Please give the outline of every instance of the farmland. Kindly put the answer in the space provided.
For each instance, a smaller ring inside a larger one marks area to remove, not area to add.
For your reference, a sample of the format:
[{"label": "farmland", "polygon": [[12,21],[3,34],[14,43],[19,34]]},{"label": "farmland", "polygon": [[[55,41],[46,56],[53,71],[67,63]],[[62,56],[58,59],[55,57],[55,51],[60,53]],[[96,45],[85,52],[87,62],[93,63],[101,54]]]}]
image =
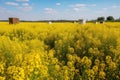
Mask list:
[{"label": "farmland", "polygon": [[10,25],[6,22],[0,22],[0,80],[120,80],[120,23],[118,22],[107,22],[104,24],[98,24],[88,23],[83,25],[76,23],[51,23],[53,24],[34,22],[21,22],[20,24],[14,25]]}]

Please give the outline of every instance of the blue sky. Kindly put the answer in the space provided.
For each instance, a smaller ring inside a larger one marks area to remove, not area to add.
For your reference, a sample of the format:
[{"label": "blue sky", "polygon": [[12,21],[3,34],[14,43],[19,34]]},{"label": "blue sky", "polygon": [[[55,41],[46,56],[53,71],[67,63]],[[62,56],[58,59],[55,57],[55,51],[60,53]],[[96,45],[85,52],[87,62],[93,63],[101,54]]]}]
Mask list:
[{"label": "blue sky", "polygon": [[119,18],[120,16],[120,0],[0,0],[0,20],[4,19],[8,19],[8,17],[17,17],[21,19],[22,20],[51,20],[70,19],[81,19],[81,18],[90,20],[91,19],[96,19],[98,17],[102,16],[106,17],[110,15],[110,16],[114,16],[115,18]]}]

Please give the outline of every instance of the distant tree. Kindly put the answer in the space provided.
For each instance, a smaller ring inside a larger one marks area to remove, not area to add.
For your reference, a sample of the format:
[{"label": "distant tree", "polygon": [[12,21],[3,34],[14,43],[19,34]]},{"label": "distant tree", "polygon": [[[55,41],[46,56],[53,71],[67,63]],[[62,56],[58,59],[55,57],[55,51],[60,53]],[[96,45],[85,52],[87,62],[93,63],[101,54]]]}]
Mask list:
[{"label": "distant tree", "polygon": [[120,17],[114,21],[119,22],[120,22]]},{"label": "distant tree", "polygon": [[98,16],[97,21],[105,21],[105,18],[103,17],[99,17]]},{"label": "distant tree", "polygon": [[107,19],[107,21],[114,21],[114,17],[112,16],[108,16]]}]

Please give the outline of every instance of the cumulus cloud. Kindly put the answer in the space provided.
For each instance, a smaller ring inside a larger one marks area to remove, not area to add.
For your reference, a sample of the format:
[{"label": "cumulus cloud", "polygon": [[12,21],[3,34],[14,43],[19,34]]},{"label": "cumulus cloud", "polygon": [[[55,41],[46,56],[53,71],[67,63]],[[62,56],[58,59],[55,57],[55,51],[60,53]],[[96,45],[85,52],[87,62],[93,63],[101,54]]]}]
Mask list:
[{"label": "cumulus cloud", "polygon": [[19,6],[19,4],[14,2],[7,2],[4,4],[11,6]]},{"label": "cumulus cloud", "polygon": [[0,11],[3,10],[7,9],[5,8],[0,6]]},{"label": "cumulus cloud", "polygon": [[29,3],[23,3],[22,6],[30,6]]},{"label": "cumulus cloud", "polygon": [[89,6],[93,6],[94,7],[98,5],[96,4],[92,4]]},{"label": "cumulus cloud", "polygon": [[81,7],[86,7],[88,5],[84,4],[73,4],[75,5],[71,5],[71,7],[78,7],[76,8]]},{"label": "cumulus cloud", "polygon": [[94,11],[95,13],[100,14],[104,14],[108,13],[110,9],[108,8],[102,8],[99,10]]},{"label": "cumulus cloud", "polygon": [[57,11],[51,8],[46,8],[44,9],[45,13],[52,14],[58,13],[57,12]]},{"label": "cumulus cloud", "polygon": [[[1,7],[0,8],[0,13],[1,17],[0,15],[0,20],[8,20],[9,17],[17,17],[21,19],[19,20],[34,20],[38,19],[38,16],[37,16],[32,13],[24,11],[18,11],[20,10],[14,11],[7,8]],[[17,8],[18,8],[18,7],[17,6]],[[27,8],[28,8],[28,7],[27,6]],[[31,16],[32,16],[32,17],[31,18]],[[34,18],[35,17],[37,18]]]},{"label": "cumulus cloud", "polygon": [[0,14],[4,13],[5,10],[6,12],[6,8],[0,6]]},{"label": "cumulus cloud", "polygon": [[73,8],[71,9],[77,12],[82,11],[88,11],[89,9],[89,7],[94,7],[98,5],[95,4],[83,4],[79,3],[81,4],[76,4],[69,6]]},{"label": "cumulus cloud", "polygon": [[72,9],[76,12],[83,11],[84,12],[89,11],[89,9],[85,7],[83,8],[74,8]]},{"label": "cumulus cloud", "polygon": [[107,10],[109,9],[107,8],[102,8],[102,10],[106,11]]},{"label": "cumulus cloud", "polygon": [[76,12],[83,11],[87,11],[88,10],[87,7],[89,5],[85,4],[73,4],[75,5],[71,5],[73,11],[74,10]]},{"label": "cumulus cloud", "polygon": [[17,0],[15,1],[22,2],[29,2],[29,0]]},{"label": "cumulus cloud", "polygon": [[73,10],[77,12],[81,10],[78,8],[73,8]]},{"label": "cumulus cloud", "polygon": [[60,6],[62,4],[60,3],[56,3],[57,6]]},{"label": "cumulus cloud", "polygon": [[31,6],[22,6],[17,8],[20,9],[22,11],[30,11],[34,8]]},{"label": "cumulus cloud", "polygon": [[111,7],[115,9],[116,8],[120,8],[120,6],[116,5],[114,5]]},{"label": "cumulus cloud", "polygon": [[[21,5],[15,2],[7,2],[5,4],[10,6],[15,6],[15,8],[22,11],[31,11],[33,9],[33,6],[28,3],[22,3]],[[23,0],[22,0],[23,1]],[[25,0],[24,1],[25,1]],[[27,1],[27,0],[26,0]]]},{"label": "cumulus cloud", "polygon": [[17,17],[18,13],[16,12],[14,12],[10,10],[3,7],[0,7],[0,16],[1,14],[0,19],[2,20],[6,20],[10,17]]},{"label": "cumulus cloud", "polygon": [[17,8],[23,11],[29,11],[33,10],[33,6],[28,3],[23,3],[22,6],[20,6]]},{"label": "cumulus cloud", "polygon": [[96,4],[73,4],[75,5],[71,5],[71,7],[93,7],[98,5]]}]

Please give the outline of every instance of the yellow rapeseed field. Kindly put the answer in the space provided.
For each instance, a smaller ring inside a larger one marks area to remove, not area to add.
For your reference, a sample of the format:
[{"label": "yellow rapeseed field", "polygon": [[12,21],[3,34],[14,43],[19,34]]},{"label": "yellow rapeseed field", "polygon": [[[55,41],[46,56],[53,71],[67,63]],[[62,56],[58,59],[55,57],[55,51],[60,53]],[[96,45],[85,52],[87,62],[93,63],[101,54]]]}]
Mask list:
[{"label": "yellow rapeseed field", "polygon": [[107,22],[104,24],[97,24],[89,23],[82,25],[83,24],[65,22],[67,23],[54,23],[50,24],[43,22],[44,23],[36,22],[21,22],[20,24],[14,25],[9,25],[8,22],[0,22],[0,80],[120,80],[120,23],[118,22]]}]

